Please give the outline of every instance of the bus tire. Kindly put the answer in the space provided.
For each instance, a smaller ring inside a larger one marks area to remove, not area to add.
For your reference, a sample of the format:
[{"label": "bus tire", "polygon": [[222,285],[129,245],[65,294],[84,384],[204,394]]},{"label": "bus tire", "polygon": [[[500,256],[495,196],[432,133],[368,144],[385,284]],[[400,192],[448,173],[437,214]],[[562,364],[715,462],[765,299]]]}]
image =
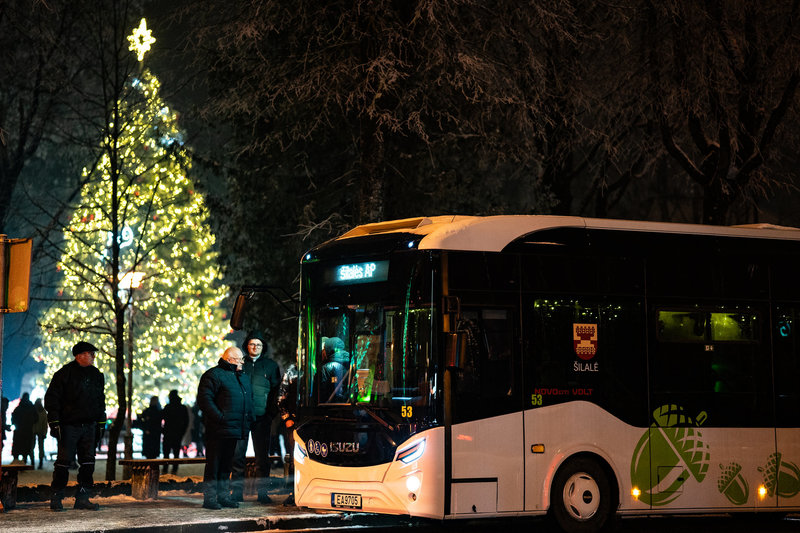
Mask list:
[{"label": "bus tire", "polygon": [[576,457],[564,463],[557,472],[552,483],[550,510],[553,517],[560,528],[567,533],[596,533],[613,523],[614,508],[611,483],[605,470],[597,461],[587,457]]}]

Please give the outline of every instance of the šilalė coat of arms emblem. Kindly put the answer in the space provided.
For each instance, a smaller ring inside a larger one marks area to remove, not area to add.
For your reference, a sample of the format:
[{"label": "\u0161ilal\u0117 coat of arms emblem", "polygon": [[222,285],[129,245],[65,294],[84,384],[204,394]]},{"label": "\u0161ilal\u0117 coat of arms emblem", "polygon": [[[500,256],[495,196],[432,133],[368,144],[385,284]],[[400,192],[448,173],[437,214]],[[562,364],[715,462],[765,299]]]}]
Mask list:
[{"label": "\u0161ilal\u0117 coat of arms emblem", "polygon": [[598,339],[597,324],[579,324],[575,323],[573,326],[573,340],[574,350],[577,356],[584,360],[588,360],[594,357],[597,352]]}]

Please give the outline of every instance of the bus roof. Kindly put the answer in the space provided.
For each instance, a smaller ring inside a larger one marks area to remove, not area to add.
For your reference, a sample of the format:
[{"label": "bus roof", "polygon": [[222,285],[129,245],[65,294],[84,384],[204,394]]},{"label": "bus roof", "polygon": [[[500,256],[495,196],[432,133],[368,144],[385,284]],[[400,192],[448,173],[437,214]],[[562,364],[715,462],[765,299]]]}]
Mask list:
[{"label": "bus roof", "polygon": [[498,252],[514,241],[529,234],[543,230],[559,228],[581,228],[607,230],[736,237],[789,240],[800,240],[800,229],[766,224],[756,224],[736,226],[722,226],[590,218],[566,216],[532,215],[466,216],[454,215],[435,216],[401,219],[357,226],[341,236],[337,240],[369,235],[396,233],[412,234],[422,236],[417,249],[431,249]]}]

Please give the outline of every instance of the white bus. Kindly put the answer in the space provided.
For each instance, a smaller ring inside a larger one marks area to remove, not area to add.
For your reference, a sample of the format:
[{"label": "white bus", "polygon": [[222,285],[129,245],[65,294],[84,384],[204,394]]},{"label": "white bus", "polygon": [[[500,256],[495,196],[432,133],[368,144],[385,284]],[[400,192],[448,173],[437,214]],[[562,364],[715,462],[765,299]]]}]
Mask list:
[{"label": "white bus", "polygon": [[444,519],[551,514],[563,530],[574,532],[598,531],[616,515],[728,512],[800,511],[800,301],[800,230],[773,226],[724,227],[547,216],[435,216],[363,225],[309,251],[302,260],[298,357],[300,421],[295,436],[295,495],[298,506],[397,514]]}]

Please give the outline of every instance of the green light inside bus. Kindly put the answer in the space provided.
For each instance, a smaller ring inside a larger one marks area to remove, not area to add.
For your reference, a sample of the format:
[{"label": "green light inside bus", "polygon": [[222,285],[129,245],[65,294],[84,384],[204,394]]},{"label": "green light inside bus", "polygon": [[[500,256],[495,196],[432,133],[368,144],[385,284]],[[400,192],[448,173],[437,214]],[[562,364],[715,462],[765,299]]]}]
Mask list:
[{"label": "green light inside bus", "polygon": [[431,348],[431,309],[415,309],[391,308],[378,305],[351,305],[322,309],[317,316],[314,330],[319,333],[310,338],[318,339],[318,346],[309,352],[316,357],[309,358],[307,370],[315,374],[310,399],[312,404],[366,404],[388,408],[396,404],[414,406],[427,405],[430,392],[427,369]]}]

